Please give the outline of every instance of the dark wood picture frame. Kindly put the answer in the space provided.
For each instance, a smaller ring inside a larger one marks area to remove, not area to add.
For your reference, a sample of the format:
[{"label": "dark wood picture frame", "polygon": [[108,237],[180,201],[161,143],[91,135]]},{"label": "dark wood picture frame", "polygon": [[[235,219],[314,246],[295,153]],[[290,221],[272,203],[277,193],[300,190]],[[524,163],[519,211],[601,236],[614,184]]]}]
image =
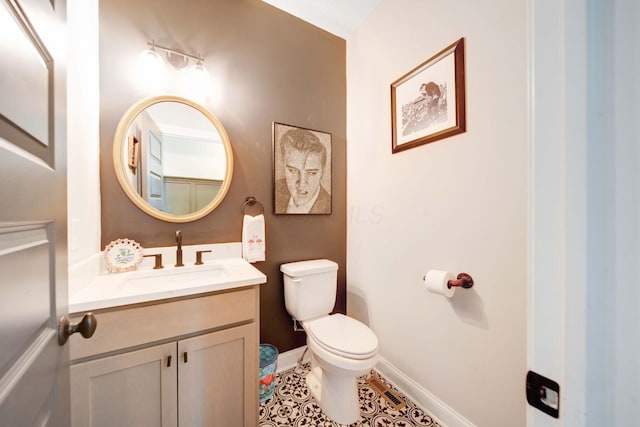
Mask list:
[{"label": "dark wood picture frame", "polygon": [[455,42],[407,73],[391,84],[392,153],[395,153],[446,138],[466,131],[465,98],[464,37]]},{"label": "dark wood picture frame", "polygon": [[331,133],[275,122],[273,124],[274,214],[332,214],[331,179],[331,151],[332,137]]}]

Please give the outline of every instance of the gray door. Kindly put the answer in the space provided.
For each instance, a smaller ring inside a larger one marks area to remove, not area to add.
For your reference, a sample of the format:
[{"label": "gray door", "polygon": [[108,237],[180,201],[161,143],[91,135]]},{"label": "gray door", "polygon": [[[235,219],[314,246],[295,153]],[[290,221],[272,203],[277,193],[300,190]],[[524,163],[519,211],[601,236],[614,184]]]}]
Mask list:
[{"label": "gray door", "polygon": [[165,212],[164,192],[165,194],[164,183],[163,160],[163,148],[162,150],[163,140],[161,134],[150,130],[148,133],[147,144],[143,144],[143,153],[145,154],[146,176],[146,188],[144,192],[144,198],[155,208]]},{"label": "gray door", "polygon": [[161,211],[166,211],[165,200],[165,189],[163,165],[164,158],[163,147],[163,135],[158,126],[147,112],[142,112],[138,120],[140,126],[141,142],[140,140],[141,152],[141,162],[140,166],[142,178],[142,198],[155,208]]},{"label": "gray door", "polygon": [[57,334],[57,319],[67,311],[66,204],[66,103],[66,69],[64,53],[66,48],[65,2],[58,0],[0,0],[0,131],[0,310],[0,426],[69,426],[69,365],[68,346],[59,346]]}]

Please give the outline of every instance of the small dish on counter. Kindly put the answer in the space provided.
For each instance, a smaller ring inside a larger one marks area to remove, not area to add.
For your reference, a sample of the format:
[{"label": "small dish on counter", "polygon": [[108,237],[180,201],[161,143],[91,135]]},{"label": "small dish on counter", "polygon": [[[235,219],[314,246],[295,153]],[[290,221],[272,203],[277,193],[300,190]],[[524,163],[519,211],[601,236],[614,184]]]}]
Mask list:
[{"label": "small dish on counter", "polygon": [[104,256],[106,263],[108,272],[113,273],[118,273],[130,271],[137,269],[143,258],[142,247],[139,243],[129,239],[118,239],[108,244],[104,250]]}]

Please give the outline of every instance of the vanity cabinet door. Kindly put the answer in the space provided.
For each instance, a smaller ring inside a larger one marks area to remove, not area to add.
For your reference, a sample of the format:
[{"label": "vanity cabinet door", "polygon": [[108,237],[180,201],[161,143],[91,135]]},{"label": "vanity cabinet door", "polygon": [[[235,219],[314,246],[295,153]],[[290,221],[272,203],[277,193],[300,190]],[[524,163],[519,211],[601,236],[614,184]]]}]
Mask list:
[{"label": "vanity cabinet door", "polygon": [[178,341],[179,373],[178,387],[179,411],[179,426],[187,426],[255,427],[258,419],[258,352],[259,346],[255,323],[252,323]]},{"label": "vanity cabinet door", "polygon": [[177,426],[177,400],[176,391],[177,383],[176,342],[165,344],[76,364],[71,366],[72,427],[115,426]]}]

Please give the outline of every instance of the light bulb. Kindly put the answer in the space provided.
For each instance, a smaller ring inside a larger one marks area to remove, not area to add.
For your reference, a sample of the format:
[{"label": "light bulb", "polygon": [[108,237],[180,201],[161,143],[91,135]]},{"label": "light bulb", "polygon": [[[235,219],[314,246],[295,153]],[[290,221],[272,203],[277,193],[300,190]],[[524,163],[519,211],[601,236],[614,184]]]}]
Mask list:
[{"label": "light bulb", "polygon": [[139,55],[138,72],[138,80],[142,86],[152,90],[160,90],[164,84],[165,76],[165,69],[164,62],[159,54],[153,48],[145,50]]},{"label": "light bulb", "polygon": [[209,73],[199,60],[198,62],[189,68],[187,77],[188,81],[187,83],[189,92],[194,96],[201,98],[207,97],[211,88],[211,82]]},{"label": "light bulb", "polygon": [[160,55],[153,49],[148,49],[141,52],[139,59],[139,65],[142,71],[148,73],[152,73],[158,70],[162,70],[164,66],[163,61]]}]

